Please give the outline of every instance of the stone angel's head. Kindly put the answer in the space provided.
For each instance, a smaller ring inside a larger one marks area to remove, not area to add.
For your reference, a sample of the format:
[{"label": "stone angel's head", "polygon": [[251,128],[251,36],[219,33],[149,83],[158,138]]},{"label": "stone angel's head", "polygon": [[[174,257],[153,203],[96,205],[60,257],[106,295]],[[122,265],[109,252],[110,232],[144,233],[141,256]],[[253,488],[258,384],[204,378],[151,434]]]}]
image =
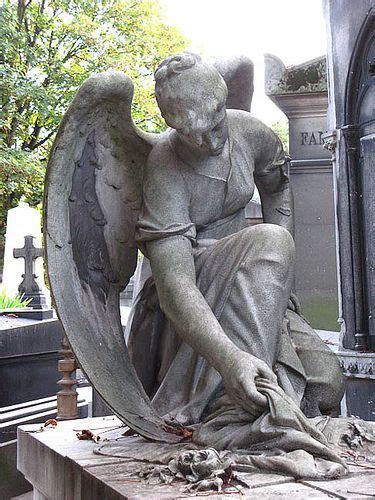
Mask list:
[{"label": "stone angel's head", "polygon": [[228,137],[228,132],[226,112],[227,87],[222,77],[214,67],[202,61],[199,55],[185,52],[168,58],[161,63],[155,73],[155,91],[158,104],[167,125],[176,130],[180,138],[191,148],[210,155],[220,155]]}]

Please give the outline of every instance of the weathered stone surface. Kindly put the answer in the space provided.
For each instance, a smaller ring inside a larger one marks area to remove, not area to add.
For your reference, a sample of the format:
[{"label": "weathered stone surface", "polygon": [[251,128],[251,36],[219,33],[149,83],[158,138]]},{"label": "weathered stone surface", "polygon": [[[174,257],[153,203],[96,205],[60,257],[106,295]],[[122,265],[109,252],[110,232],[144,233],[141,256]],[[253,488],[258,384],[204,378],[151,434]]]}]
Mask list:
[{"label": "weathered stone surface", "polygon": [[61,323],[56,319],[40,321],[0,316],[0,367],[1,387],[0,394],[1,406],[7,406],[48,396],[52,396],[56,394],[58,375],[57,369],[58,351],[62,335]]},{"label": "weathered stone surface", "polygon": [[[0,484],[0,498],[8,499],[25,492],[29,492],[32,490],[32,486],[25,479],[21,473],[17,469],[16,460],[16,453],[17,443],[15,439],[8,442],[0,444],[0,475],[1,479]],[[32,492],[30,500],[32,500]]]},{"label": "weathered stone surface", "polygon": [[[81,88],[66,115],[53,147],[47,175],[45,234],[49,278],[57,309],[74,352],[90,380],[111,406],[116,408],[133,427],[151,436],[173,440],[178,438],[163,431],[163,422],[152,409],[127,357],[120,320],[118,301],[119,293],[134,272],[137,252],[132,234],[140,203],[139,192],[143,164],[151,148],[153,138],[136,130],[130,118],[130,108],[134,86],[126,75],[118,73],[107,73],[92,77]],[[79,167],[88,138],[94,127],[98,138],[91,140],[91,155],[97,155],[98,161]],[[72,178],[83,167],[86,184],[79,186],[85,190],[84,197],[77,197],[83,191],[72,191]],[[97,252],[100,241],[100,249],[106,248],[106,257],[111,256],[110,265],[103,266],[104,256]],[[98,187],[98,195],[92,191],[93,185],[91,177],[95,170]],[[71,227],[77,228],[74,233],[83,238],[72,241]],[[90,225],[86,219],[80,218],[80,213],[90,216]],[[93,299],[93,295],[103,297],[97,305]],[[85,234],[86,227],[96,230]],[[94,207],[93,200],[100,200],[99,211],[97,202]],[[84,267],[77,271],[79,263]],[[88,258],[81,260],[81,254]],[[129,389],[124,391],[124,383]],[[96,355],[100,348],[101,356]]]},{"label": "weathered stone surface", "polygon": [[279,94],[311,92],[318,92],[327,91],[327,67],[325,57],[321,57],[293,66],[286,68],[281,60],[277,57],[270,54],[265,55],[265,86],[267,94]]},{"label": "weathered stone surface", "polygon": [[348,0],[338,2],[324,1],[327,30],[330,100],[328,113],[329,133],[327,137],[327,146],[331,152],[335,170],[334,187],[336,194],[336,218],[340,281],[340,305],[342,349],[341,361],[348,377],[346,402],[348,413],[371,419],[375,418],[373,396],[375,383],[371,366],[375,361],[375,325],[373,312],[375,307],[374,264],[375,183],[374,168],[375,136],[375,97],[374,60],[375,6],[373,0],[359,0],[354,4]]},{"label": "weathered stone surface", "polygon": [[[201,498],[201,495],[186,492],[183,482],[176,482],[171,485],[149,485],[137,477],[137,472],[150,466],[143,461],[136,461],[94,454],[94,450],[98,445],[92,441],[79,441],[76,436],[76,432],[81,429],[90,429],[99,436],[103,442],[107,439],[114,440],[122,435],[124,431],[120,421],[114,417],[99,417],[94,419],[60,422],[55,429],[46,429],[42,432],[37,432],[41,425],[25,426],[19,429],[19,440],[18,467],[38,491],[42,493],[47,500],[86,499],[91,500],[137,498]],[[362,494],[375,492],[375,470],[352,466],[349,477],[338,480],[313,482],[308,481],[296,482],[289,477],[278,474],[248,473],[239,473],[240,478],[248,484],[251,489],[243,489],[241,493],[230,489],[231,493],[217,495],[213,492],[209,493],[210,498],[224,499],[239,496],[243,498],[299,500],[303,498],[329,498],[336,497],[345,499],[362,498]],[[363,493],[356,496],[348,491]]]},{"label": "weathered stone surface", "polygon": [[325,1],[325,13],[327,26],[329,79],[330,89],[329,122],[330,132],[338,139],[334,161],[336,174],[335,179],[335,189],[337,193],[337,225],[339,233],[339,248],[343,327],[343,348],[375,351],[375,325],[373,321],[374,299],[373,268],[374,228],[375,212],[373,203],[374,195],[374,148],[375,118],[374,113],[375,101],[373,69],[375,18],[374,2],[370,0],[359,0],[355,5],[348,0],[341,0],[340,3]]},{"label": "weathered stone surface", "polygon": [[[76,356],[100,395],[134,431],[154,440],[178,442],[187,437],[199,445],[221,449],[269,450],[272,438],[272,448],[281,448],[287,457],[247,457],[248,463],[270,470],[284,470],[296,477],[318,478],[347,473],[344,465],[308,418],[336,409],[343,392],[338,361],[300,315],[297,299],[291,297],[294,259],[293,224],[293,200],[290,189],[288,160],[275,133],[248,113],[248,99],[238,101],[240,109],[228,109],[228,83],[237,98],[242,91],[236,76],[236,65],[242,74],[242,60],[222,66],[223,75],[195,54],[183,53],[164,60],[155,72],[155,95],[164,119],[171,128],[160,136],[145,135],[132,124],[130,113],[133,86],[127,76],[118,72],[94,76],[81,87],[59,130],[48,167],[45,227],[50,280],[59,313]],[[128,343],[134,365],[130,363],[120,324],[118,296],[135,270],[136,243],[150,261],[154,280],[147,280],[135,305]],[[254,194],[255,184],[261,195],[264,224],[247,227],[244,209]],[[326,459],[322,468],[315,466],[316,456]],[[314,362],[308,362],[308,351],[315,351]],[[245,69],[251,80],[251,68],[245,60]]]},{"label": "weathered stone surface", "polygon": [[265,57],[265,85],[266,93],[270,95],[275,94],[315,92],[327,91],[327,82],[326,61],[325,57],[320,57],[304,63],[286,68],[280,59],[273,55],[267,54]]},{"label": "weathered stone surface", "polygon": [[360,471],[346,478],[331,481],[323,485],[320,483],[312,481],[303,481],[303,484],[312,487],[317,488],[318,491],[323,491],[327,494],[331,494],[336,496],[340,495],[343,498],[356,500],[360,498],[364,500],[368,500],[373,499],[375,495],[374,472],[370,470],[368,470],[361,473]]},{"label": "weathered stone surface", "polygon": [[[265,91],[270,98],[289,118],[289,152],[292,158],[290,172],[291,182],[293,189],[296,216],[295,223],[296,263],[294,289],[300,299],[303,312],[313,327],[321,329],[338,330],[338,310],[334,210],[333,173],[330,159],[331,153],[323,148],[323,135],[327,127],[326,119],[328,102],[325,63],[325,58],[310,61],[296,67],[286,68],[278,58],[268,55],[265,59]],[[311,84],[312,80],[319,75],[319,83]]]},{"label": "weathered stone surface", "polygon": [[218,71],[223,77],[228,89],[228,94],[226,102],[226,107],[229,109],[238,109],[248,111],[250,112],[254,88],[254,67],[252,62],[248,57],[240,55],[229,59],[222,59],[215,61],[214,65]]}]

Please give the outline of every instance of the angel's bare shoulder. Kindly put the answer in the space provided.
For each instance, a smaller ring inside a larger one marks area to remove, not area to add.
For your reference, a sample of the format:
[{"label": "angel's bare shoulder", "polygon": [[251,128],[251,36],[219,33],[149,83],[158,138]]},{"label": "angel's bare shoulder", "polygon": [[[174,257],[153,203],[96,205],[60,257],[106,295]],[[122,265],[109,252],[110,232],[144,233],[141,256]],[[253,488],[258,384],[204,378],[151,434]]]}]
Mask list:
[{"label": "angel's bare shoulder", "polygon": [[180,170],[177,165],[176,156],[170,142],[170,131],[164,132],[166,133],[161,134],[157,142],[153,147],[148,157],[145,169],[144,184],[143,189],[150,189],[151,186],[153,191],[158,187],[170,189],[179,189],[183,187],[184,183]]},{"label": "angel's bare shoulder", "polygon": [[279,151],[282,151],[280,140],[273,130],[260,120],[254,117],[249,112],[238,110],[228,110],[228,120],[231,132],[233,136],[246,150],[246,145],[257,163],[261,165],[271,161]]},{"label": "angel's bare shoulder", "polygon": [[165,132],[160,134],[157,141],[154,145],[149,155],[147,164],[152,166],[155,162],[157,163],[163,160],[170,160],[173,156],[173,152],[170,141],[170,128]]},{"label": "angel's bare shoulder", "polygon": [[249,112],[240,110],[227,110],[228,121],[232,131],[240,138],[247,140],[257,141],[264,140],[269,141],[277,137],[273,130],[260,120],[251,115]]}]

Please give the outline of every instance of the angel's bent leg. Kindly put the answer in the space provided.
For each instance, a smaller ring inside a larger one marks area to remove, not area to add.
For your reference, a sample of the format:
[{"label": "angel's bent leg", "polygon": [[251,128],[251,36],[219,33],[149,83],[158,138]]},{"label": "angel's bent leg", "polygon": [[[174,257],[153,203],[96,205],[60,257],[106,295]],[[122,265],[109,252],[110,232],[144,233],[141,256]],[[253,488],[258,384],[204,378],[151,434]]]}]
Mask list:
[{"label": "angel's bent leg", "polygon": [[[272,367],[276,359],[283,320],[291,290],[294,262],[294,242],[288,231],[276,225],[261,224],[243,230],[216,243],[214,248],[209,254],[209,259],[226,267],[226,255],[228,261],[237,260],[236,265],[228,277],[220,298],[221,308],[215,303],[216,314],[224,330],[237,346],[263,360]],[[204,276],[199,278],[202,283],[200,287],[206,299],[210,300],[210,287],[205,286],[206,283],[219,283],[220,268],[211,262],[210,271],[201,270]],[[228,273],[224,270],[220,273]]]}]

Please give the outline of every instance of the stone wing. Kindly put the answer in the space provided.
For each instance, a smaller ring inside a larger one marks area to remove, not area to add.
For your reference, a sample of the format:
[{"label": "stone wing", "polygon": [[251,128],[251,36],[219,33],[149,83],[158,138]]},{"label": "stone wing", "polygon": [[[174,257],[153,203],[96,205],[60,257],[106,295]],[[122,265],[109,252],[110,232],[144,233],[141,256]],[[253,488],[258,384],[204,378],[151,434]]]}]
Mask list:
[{"label": "stone wing", "polygon": [[254,88],[254,69],[252,61],[247,57],[242,55],[240,56],[233,56],[227,59],[220,59],[214,62],[214,66],[224,79],[228,89],[228,95],[226,105],[227,109],[237,109],[250,112]]},{"label": "stone wing", "polygon": [[141,203],[141,191],[143,167],[157,135],[143,133],[137,129],[131,118],[131,105],[133,94],[133,83],[124,73],[108,72],[91,77],[81,87],[64,117],[53,146],[47,170],[45,198],[44,230],[48,275],[56,309],[70,343],[81,365],[94,387],[118,416],[134,430],[145,437],[163,441],[176,442],[182,438],[167,431],[163,420],[155,413],[130,361],[120,321],[119,296],[135,270],[137,259],[137,251],[134,240],[134,229]]}]

